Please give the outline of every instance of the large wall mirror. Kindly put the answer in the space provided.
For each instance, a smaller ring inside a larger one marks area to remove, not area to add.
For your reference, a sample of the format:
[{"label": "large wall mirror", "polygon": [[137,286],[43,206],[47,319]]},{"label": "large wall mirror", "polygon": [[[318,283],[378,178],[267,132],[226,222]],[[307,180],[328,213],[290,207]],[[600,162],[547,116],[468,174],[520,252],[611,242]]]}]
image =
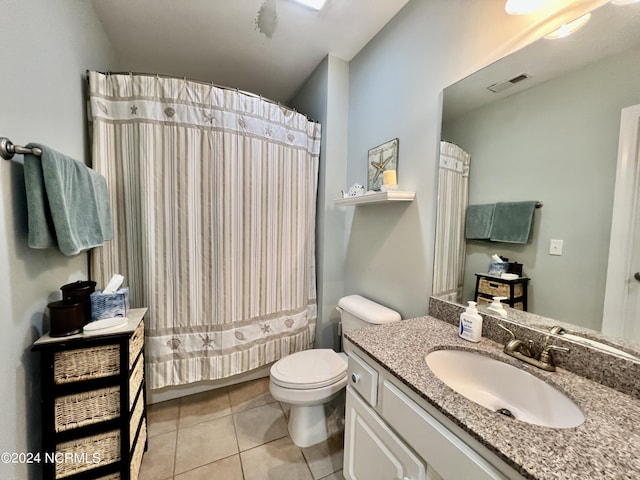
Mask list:
[{"label": "large wall mirror", "polygon": [[[492,253],[523,264],[523,275],[530,278],[528,289],[528,310],[537,323],[542,316],[552,324],[560,322],[582,332],[601,332],[617,162],[621,109],[640,104],[640,3],[621,5],[608,3],[592,12],[592,18],[583,28],[567,38],[555,40],[541,39],[445,89],[443,99],[442,139],[460,147],[470,155],[468,205],[521,201],[540,201],[544,206],[535,210],[532,237],[527,244],[467,240],[461,301],[474,300],[477,273],[487,272]],[[551,240],[562,240],[562,255],[550,255]],[[494,94],[488,87],[515,78],[521,78]],[[627,340],[607,338],[608,343],[617,343],[627,349],[636,347]]]}]

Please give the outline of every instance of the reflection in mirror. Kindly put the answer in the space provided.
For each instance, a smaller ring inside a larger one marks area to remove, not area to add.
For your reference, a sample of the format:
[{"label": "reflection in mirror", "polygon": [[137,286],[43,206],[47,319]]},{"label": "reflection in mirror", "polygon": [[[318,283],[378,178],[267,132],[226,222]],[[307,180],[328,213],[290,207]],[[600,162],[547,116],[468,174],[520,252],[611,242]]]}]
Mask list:
[{"label": "reflection in mirror", "polygon": [[[442,122],[443,151],[459,148],[468,158],[464,162],[445,156],[451,170],[468,168],[468,206],[502,202],[542,201],[545,207],[534,210],[531,239],[525,243],[510,243],[463,239],[460,249],[452,248],[451,216],[439,211],[437,236],[436,255],[445,259],[445,265],[434,266],[434,295],[446,294],[460,303],[476,299],[477,274],[487,274],[492,255],[496,254],[523,265],[522,276],[527,278],[527,310],[534,313],[539,327],[547,329],[559,323],[572,333],[633,349],[628,342],[601,336],[617,160],[621,109],[640,103],[640,3],[622,6],[607,4],[593,12],[591,21],[574,35],[560,40],[540,40],[445,89]],[[455,278],[457,269],[462,280],[460,292],[437,287],[442,283],[438,278]],[[443,197],[445,187],[441,155],[439,197]],[[486,87],[504,82],[495,94]],[[512,316],[523,316],[521,312],[508,309]]]}]

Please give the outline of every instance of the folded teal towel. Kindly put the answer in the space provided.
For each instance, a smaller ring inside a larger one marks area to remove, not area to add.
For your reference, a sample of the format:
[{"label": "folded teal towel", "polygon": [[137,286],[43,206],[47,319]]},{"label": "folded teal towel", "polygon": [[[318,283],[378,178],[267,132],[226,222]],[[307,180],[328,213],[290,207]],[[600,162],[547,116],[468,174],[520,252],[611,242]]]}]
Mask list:
[{"label": "folded teal towel", "polygon": [[495,242],[512,243],[528,243],[532,235],[533,217],[535,209],[536,201],[525,201],[521,202],[500,202],[496,204],[494,211],[493,223],[491,229],[490,240]]},{"label": "folded teal towel", "polygon": [[64,255],[75,255],[83,251],[102,245],[104,241],[112,239],[111,215],[106,181],[104,177],[80,162],[39,144],[28,144],[29,149],[35,147],[42,149],[42,155],[38,157],[27,153],[24,159],[24,167],[29,230],[28,243],[31,248],[46,248],[57,246]]},{"label": "folded teal towel", "polygon": [[491,228],[493,220],[495,204],[483,204],[481,205],[470,205],[467,207],[465,221],[465,235],[466,239],[488,240],[490,236]]}]

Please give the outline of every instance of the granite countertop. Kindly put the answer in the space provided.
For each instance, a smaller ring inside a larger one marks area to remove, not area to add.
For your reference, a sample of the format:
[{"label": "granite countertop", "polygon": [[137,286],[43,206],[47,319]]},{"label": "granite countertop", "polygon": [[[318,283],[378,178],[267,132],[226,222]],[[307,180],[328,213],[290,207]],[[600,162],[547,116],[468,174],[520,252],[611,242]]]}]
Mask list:
[{"label": "granite countertop", "polygon": [[[484,338],[478,343],[468,342],[458,337],[456,326],[431,317],[420,317],[399,322],[345,333],[347,338],[410,388],[527,478],[542,480],[551,479],[640,479],[640,400],[560,368],[555,372],[547,372],[525,364],[502,353],[502,345]],[[575,428],[557,429],[529,424],[497,414],[467,399],[444,384],[429,369],[424,358],[429,352],[443,348],[479,351],[510,364],[518,366],[557,387],[579,405],[586,418],[583,424]]]}]

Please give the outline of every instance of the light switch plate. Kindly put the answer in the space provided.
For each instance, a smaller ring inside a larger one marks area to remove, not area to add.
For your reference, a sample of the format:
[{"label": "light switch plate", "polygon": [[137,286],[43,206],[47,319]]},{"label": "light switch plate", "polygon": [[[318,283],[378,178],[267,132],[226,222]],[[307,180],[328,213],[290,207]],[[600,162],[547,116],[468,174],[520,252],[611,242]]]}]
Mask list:
[{"label": "light switch plate", "polygon": [[563,240],[557,239],[551,239],[550,242],[549,254],[552,255],[558,255],[558,256],[562,255],[563,245]]}]

